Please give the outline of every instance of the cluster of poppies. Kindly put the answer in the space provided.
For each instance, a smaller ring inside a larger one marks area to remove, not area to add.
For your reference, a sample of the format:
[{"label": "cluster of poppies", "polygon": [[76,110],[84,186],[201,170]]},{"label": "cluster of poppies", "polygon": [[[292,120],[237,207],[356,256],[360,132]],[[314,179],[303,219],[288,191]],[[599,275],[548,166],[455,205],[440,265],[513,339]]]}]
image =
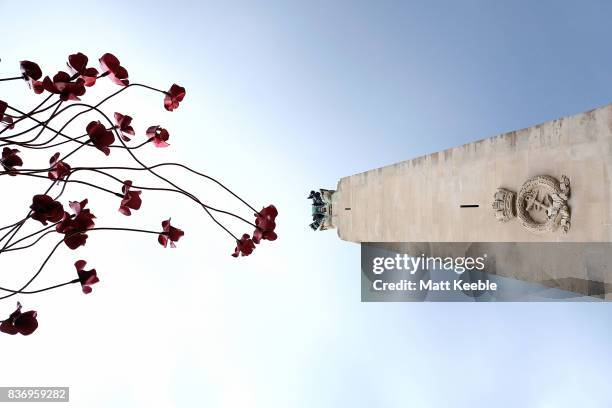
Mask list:
[{"label": "cluster of poppies", "polygon": [[73,250],[81,246],[84,246],[88,237],[86,232],[95,226],[95,216],[86,206],[89,200],[77,201],[70,201],[69,205],[75,214],[69,214],[60,202],[45,194],[34,195],[31,207],[31,218],[40,222],[45,226],[49,222],[56,224],[56,231],[64,235],[64,242],[69,248]]},{"label": "cluster of poppies", "polygon": [[55,230],[59,233],[64,234],[64,243],[72,250],[85,245],[88,237],[86,232],[95,226],[95,215],[86,207],[88,200],[86,199],[82,201],[70,201],[69,205],[74,213],[72,215],[65,211],[62,216],[61,220],[57,225]]},{"label": "cluster of poppies", "polygon": [[[110,53],[106,53],[99,58],[101,73],[95,67],[88,67],[89,58],[79,51],[78,53],[69,55],[67,65],[70,72],[59,71],[52,77],[46,76],[41,80],[43,76],[42,70],[37,63],[25,60],[20,63],[22,76],[36,94],[40,94],[45,91],[58,95],[62,101],[77,100],[86,93],[86,88],[95,85],[97,78],[108,76],[112,82],[120,86],[129,86],[129,73],[121,64],[118,58]],[[171,111],[178,108],[186,93],[183,87],[173,84],[165,94],[164,101],[165,110]]]},{"label": "cluster of poppies", "polygon": [[[89,58],[80,52],[68,57],[67,65],[70,72],[60,71],[52,77],[46,76],[41,80],[43,76],[42,70],[37,63],[25,60],[20,63],[22,76],[36,94],[40,94],[46,91],[59,96],[62,101],[77,101],[86,93],[86,88],[95,85],[97,79],[107,76],[116,84],[120,86],[129,86],[128,72],[113,54],[107,53],[100,57],[101,74],[95,67],[88,67]],[[107,128],[99,121],[92,121],[86,127],[86,132],[92,145],[106,155],[110,155],[110,147],[115,141],[114,130],[118,131],[123,141],[130,141],[130,136],[136,135],[131,123],[133,117],[116,112],[114,116],[115,120],[114,126]],[[19,150],[5,147],[2,153],[0,163],[9,174],[14,176],[18,174],[17,167],[23,166],[23,160],[18,156]],[[186,94],[185,88],[173,83],[168,91],[164,92],[164,106],[166,110],[172,111],[178,108]],[[167,147],[170,135],[167,130],[158,125],[147,127],[146,133],[148,140],[158,147]],[[50,159],[51,170],[48,177],[58,180],[70,172],[70,167],[59,160],[59,152]],[[0,123],[6,127],[14,128],[14,121],[12,116],[6,115],[6,111],[9,105],[0,99]]]},{"label": "cluster of poppies", "polygon": [[[17,308],[9,317],[0,323],[0,332],[12,335],[19,334],[26,336],[32,334],[38,327],[37,312],[33,311],[21,312],[22,306],[20,302],[17,302]],[[77,260],[75,266],[78,277],[71,282],[80,282],[83,293],[88,294],[92,292],[92,285],[99,282],[95,269],[85,270],[86,261],[82,260]]]},{"label": "cluster of poppies", "polygon": [[[80,202],[72,201],[68,204],[75,214],[70,214],[64,210],[63,206],[60,202],[45,194],[33,196],[31,207],[31,218],[46,226],[50,222],[55,224],[57,233],[64,234],[63,242],[72,250],[85,245],[87,238],[87,231],[93,229],[95,225],[95,215],[86,207],[88,203],[87,198]],[[38,326],[37,315],[36,311],[21,312],[22,305],[18,302],[16,310],[5,320],[0,323],[0,331],[12,335],[19,334],[28,335],[34,332]],[[92,285],[100,282],[95,269],[86,270],[86,260],[79,260],[74,263],[78,277],[69,283],[80,282],[83,293],[88,294],[92,292]],[[130,209],[137,209],[141,206],[140,191],[131,190],[132,182],[128,180],[124,182],[123,190],[124,196],[119,210],[129,216]],[[176,243],[185,233],[181,230],[171,225],[169,219],[161,222],[163,231],[158,238],[159,243],[165,248],[169,244],[172,248],[176,247]]]},{"label": "cluster of poppies", "polygon": [[276,225],[275,220],[278,214],[277,208],[273,205],[266,206],[259,213],[255,213],[255,223],[256,227],[252,237],[248,234],[243,234],[241,238],[237,240],[237,244],[233,254],[231,255],[234,257],[250,255],[254,250],[256,244],[260,244],[261,240],[266,240],[273,241],[277,239],[277,235],[275,231]]},{"label": "cluster of poppies", "polygon": [[[92,67],[87,56],[79,52],[68,57],[68,70],[45,76],[39,65],[31,61],[20,61],[21,76],[12,79],[19,80],[23,78],[35,94],[51,93],[61,101],[78,101],[100,78],[107,77],[115,84],[122,87],[139,86],[130,82],[128,71],[113,54],[107,53],[98,59],[99,67]],[[88,207],[88,200],[70,201],[67,210],[61,202],[47,194],[33,195],[29,217],[47,227],[40,232],[50,229],[64,236],[58,245],[62,243],[73,251],[86,244],[90,230],[105,229],[96,226],[96,217]],[[127,114],[114,112],[114,123],[104,123],[97,120],[89,122],[85,129],[90,145],[109,156],[115,141],[128,142],[137,134],[132,124],[133,118]],[[237,242],[233,257],[250,255],[263,240],[273,241],[277,239],[276,228],[276,219],[278,212],[274,205],[270,205],[255,213],[254,232],[250,235],[245,233]],[[29,335],[38,328],[37,312],[32,310],[23,313],[19,301],[15,310],[6,320],[0,320],[0,331],[12,335],[16,334]],[[120,192],[113,193],[119,198],[118,211],[127,217],[142,207],[142,191],[129,180],[125,180]],[[49,158],[49,167],[37,172],[47,173],[47,177],[54,182],[68,182],[71,174],[79,168],[74,168],[63,159],[58,151]],[[10,141],[3,146],[0,162],[2,173],[14,176],[19,175],[24,163],[19,150],[11,148]],[[74,265],[78,276],[68,283],[79,283],[84,294],[92,293],[92,286],[100,281],[95,269],[86,270],[87,262],[79,259]],[[171,218],[161,222],[162,231],[158,234],[158,243],[163,247],[175,248],[177,243],[184,235],[184,231],[171,224]],[[186,95],[185,89],[174,83],[167,92],[144,86],[164,94],[164,107],[168,112],[177,109]],[[170,133],[160,125],[146,127],[146,141],[160,148],[169,146]],[[5,102],[0,100],[0,125],[11,129],[24,118],[7,114],[7,109],[12,108]],[[20,143],[19,148],[28,147],[27,143]],[[132,229],[132,231],[153,232]],[[49,119],[41,124],[48,123]]]},{"label": "cluster of poppies", "polygon": [[[106,155],[110,155],[110,147],[115,141],[115,137],[112,129],[118,129],[121,139],[126,142],[131,140],[130,136],[134,136],[135,132],[131,124],[133,117],[116,112],[114,113],[115,123],[114,128],[107,129],[100,121],[93,121],[88,124],[86,131],[94,147],[101,151]],[[158,125],[147,127],[146,134],[149,141],[153,143],[155,147],[163,148],[169,146],[167,142],[170,136],[169,132],[164,128]]]},{"label": "cluster of poppies", "polygon": [[[18,173],[18,169],[15,168],[23,166],[23,161],[19,155],[20,151],[17,149],[12,149],[8,147],[4,147],[0,159],[0,163],[5,170],[10,175],[15,177]],[[71,169],[70,165],[60,160],[59,159],[61,153],[57,152],[49,159],[49,166],[50,164],[48,175],[49,179],[54,180],[62,180],[70,173]]]},{"label": "cluster of poppies", "polygon": [[[0,332],[12,335],[20,334],[26,336],[32,334],[38,327],[37,312],[33,311],[21,312],[22,306],[20,302],[17,302],[17,308],[9,317],[0,323]],[[88,294],[92,292],[91,286],[99,282],[96,269],[84,270],[87,262],[83,260],[79,260],[74,263],[78,277],[71,282],[80,282],[83,293]]]}]

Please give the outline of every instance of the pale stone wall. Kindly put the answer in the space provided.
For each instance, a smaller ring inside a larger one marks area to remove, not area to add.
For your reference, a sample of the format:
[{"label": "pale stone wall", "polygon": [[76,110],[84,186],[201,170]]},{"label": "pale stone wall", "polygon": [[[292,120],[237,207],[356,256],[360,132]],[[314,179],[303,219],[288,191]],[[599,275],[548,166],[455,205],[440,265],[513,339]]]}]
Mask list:
[{"label": "pale stone wall", "polygon": [[[612,104],[591,111],[457,147],[341,179],[333,198],[334,216],[333,222],[341,239],[356,242],[612,242],[612,203],[611,199],[612,149]],[[494,193],[499,186],[517,192],[528,178],[539,175],[550,175],[558,179],[563,173],[571,180],[571,229],[567,235],[560,232],[537,235],[524,229],[516,218],[504,224],[495,219],[491,205]],[[479,208],[459,208],[463,204],[478,204]]]}]

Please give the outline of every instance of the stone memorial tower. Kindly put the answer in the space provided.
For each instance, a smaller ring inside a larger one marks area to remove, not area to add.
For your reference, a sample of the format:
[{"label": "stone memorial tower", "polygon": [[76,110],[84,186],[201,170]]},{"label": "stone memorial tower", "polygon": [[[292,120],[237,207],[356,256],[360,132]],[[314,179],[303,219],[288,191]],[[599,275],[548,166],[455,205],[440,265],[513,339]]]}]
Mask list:
[{"label": "stone memorial tower", "polygon": [[504,134],[340,179],[335,191],[324,190],[329,197],[324,223],[327,229],[335,228],[341,240],[359,243],[385,243],[411,251],[434,253],[465,252],[476,247],[491,252],[496,260],[494,273],[553,286],[588,295],[610,298],[612,289],[612,220],[612,104],[587,112]]}]

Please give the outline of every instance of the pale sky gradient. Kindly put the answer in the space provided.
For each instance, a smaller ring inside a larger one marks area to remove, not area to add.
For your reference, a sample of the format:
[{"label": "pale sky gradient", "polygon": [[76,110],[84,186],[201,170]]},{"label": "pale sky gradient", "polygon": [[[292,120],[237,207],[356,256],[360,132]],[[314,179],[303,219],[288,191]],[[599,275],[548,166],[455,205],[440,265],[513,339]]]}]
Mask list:
[{"label": "pale sky gradient", "polygon": [[[608,304],[360,304],[359,246],[339,240],[334,232],[314,233],[308,229],[310,207],[306,197],[311,188],[334,188],[340,177],[607,104],[612,100],[612,5],[602,1],[435,2],[385,1],[158,1],[124,2],[107,0],[96,2],[0,2],[0,76],[15,76],[20,59],[38,60],[45,71],[63,70],[66,56],[80,50],[94,59],[106,51],[116,53],[134,80],[166,88],[175,81],[187,88],[187,98],[175,113],[164,112],[160,97],[137,89],[107,108],[133,114],[137,132],[158,122],[171,130],[170,148],[160,152],[147,145],[140,155],[148,163],[169,160],[183,161],[223,180],[259,206],[277,204],[279,241],[264,243],[250,258],[230,258],[234,244],[191,204],[174,196],[143,194],[144,208],[128,220],[117,214],[108,197],[87,192],[101,224],[157,228],[160,220],[170,215],[186,233],[176,250],[162,250],[153,237],[93,234],[87,246],[75,253],[63,250],[43,276],[50,283],[71,278],[75,257],[87,259],[102,280],[87,297],[75,286],[37,296],[19,298],[26,308],[39,310],[40,328],[30,337],[0,336],[2,355],[0,386],[39,385],[70,386],[73,407],[421,407],[612,407],[608,386],[612,350],[612,306]],[[15,179],[2,178],[3,222],[28,205],[33,191],[14,186]],[[0,85],[0,98],[29,107],[39,100],[21,83]],[[0,273],[13,277],[30,272],[31,256],[0,261]],[[221,206],[229,200],[210,192],[200,180],[173,175]],[[92,94],[103,95],[115,88],[106,82]],[[12,312],[13,300],[0,304],[0,314]],[[85,190],[73,188],[65,198],[81,198]],[[105,164],[99,151],[87,157]]]}]

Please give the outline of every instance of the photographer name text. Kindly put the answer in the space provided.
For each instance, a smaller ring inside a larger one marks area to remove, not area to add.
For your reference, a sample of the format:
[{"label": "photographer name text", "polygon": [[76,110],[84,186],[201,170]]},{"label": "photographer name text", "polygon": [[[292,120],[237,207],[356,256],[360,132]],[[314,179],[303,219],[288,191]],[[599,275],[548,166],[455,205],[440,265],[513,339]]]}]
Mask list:
[{"label": "photographer name text", "polygon": [[489,291],[493,291],[497,290],[497,283],[486,280],[478,280],[474,282],[465,282],[462,280],[445,280],[441,281],[425,280],[416,281],[402,280],[395,282],[385,282],[381,280],[375,280],[372,285],[373,289],[376,291]]}]

